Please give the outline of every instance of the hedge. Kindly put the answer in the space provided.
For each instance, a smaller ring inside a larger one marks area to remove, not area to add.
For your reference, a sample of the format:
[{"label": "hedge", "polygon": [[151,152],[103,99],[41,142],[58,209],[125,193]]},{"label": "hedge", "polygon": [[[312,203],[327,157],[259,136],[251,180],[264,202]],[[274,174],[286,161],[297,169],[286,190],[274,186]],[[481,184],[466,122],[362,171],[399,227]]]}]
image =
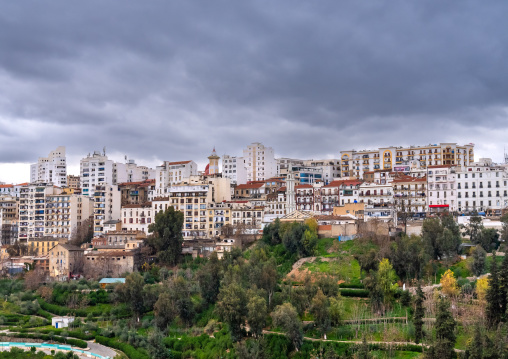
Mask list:
[{"label": "hedge", "polygon": [[340,293],[342,296],[349,297],[358,297],[365,298],[369,297],[369,291],[365,289],[340,289]]},{"label": "hedge", "polygon": [[366,287],[361,283],[341,283],[340,285],[339,283],[339,288],[352,288],[359,289],[363,289]]},{"label": "hedge", "polygon": [[47,319],[51,321],[53,317],[54,316],[50,313],[42,309],[40,309],[37,311],[37,315],[38,315]]},{"label": "hedge", "polygon": [[[65,307],[58,305],[48,303],[41,298],[37,298],[38,302],[42,309],[50,313],[55,314],[60,316],[64,316],[70,314],[79,317],[87,317],[90,313],[94,317],[98,317],[104,315],[109,315],[111,310],[102,311],[104,310],[99,309],[91,311],[88,311],[84,309],[73,309]],[[116,316],[121,317],[127,317],[130,315],[127,311],[128,309],[124,306],[121,312]]]},{"label": "hedge", "polygon": [[138,350],[132,346],[126,343],[117,340],[113,338],[109,338],[101,336],[96,336],[95,339],[97,343],[113,348],[120,350],[126,354],[129,359],[151,359],[148,355]]},{"label": "hedge", "polygon": [[9,333],[8,336],[12,337],[21,338],[38,339],[46,341],[50,341],[50,340],[61,343],[65,343],[75,347],[86,348],[87,344],[85,341],[77,339],[67,338],[56,336],[50,337],[50,335],[44,334],[19,333]]}]

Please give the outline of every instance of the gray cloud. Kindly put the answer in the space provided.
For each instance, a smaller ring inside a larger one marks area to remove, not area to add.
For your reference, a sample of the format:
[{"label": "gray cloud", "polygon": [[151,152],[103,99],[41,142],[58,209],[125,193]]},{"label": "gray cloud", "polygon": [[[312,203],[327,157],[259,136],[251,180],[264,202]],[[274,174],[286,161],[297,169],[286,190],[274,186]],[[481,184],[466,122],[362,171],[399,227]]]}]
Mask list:
[{"label": "gray cloud", "polygon": [[0,162],[32,162],[58,145],[65,145],[69,154],[77,158],[105,145],[113,153],[124,154],[153,165],[163,160],[192,158],[202,163],[214,144],[220,153],[239,154],[248,142],[261,141],[275,148],[278,155],[304,158],[338,156],[339,150],[390,145],[422,144],[448,141],[478,143],[478,153],[499,159],[508,130],[506,111],[508,99],[508,74],[506,67],[508,35],[503,26],[508,4],[502,1],[418,2],[396,1],[381,3],[330,0],[311,3],[290,1],[137,2],[133,1],[42,2],[38,1],[16,2],[0,0]]}]

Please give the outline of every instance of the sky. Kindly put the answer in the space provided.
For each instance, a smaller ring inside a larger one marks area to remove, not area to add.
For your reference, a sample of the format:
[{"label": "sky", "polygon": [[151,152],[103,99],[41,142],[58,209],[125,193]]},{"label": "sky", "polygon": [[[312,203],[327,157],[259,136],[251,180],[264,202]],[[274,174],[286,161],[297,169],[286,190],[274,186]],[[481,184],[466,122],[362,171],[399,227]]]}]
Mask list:
[{"label": "sky", "polygon": [[174,1],[168,0],[134,1],[86,0],[20,1],[0,0],[0,180],[8,183],[29,181],[29,166],[58,146],[66,146],[69,174],[79,174],[79,160],[95,150],[105,149],[112,159],[122,160],[126,155],[140,165],[157,166],[165,160],[175,161],[192,159],[203,166],[214,145],[218,154],[241,155],[242,149],[252,142],[260,142],[275,149],[276,156],[302,158],[338,158],[340,150],[375,148],[383,146],[423,145],[442,142],[475,143],[476,159],[487,156],[501,163],[508,136],[508,37],[505,15],[508,11],[507,1],[356,1],[321,0],[312,2],[289,0]]}]

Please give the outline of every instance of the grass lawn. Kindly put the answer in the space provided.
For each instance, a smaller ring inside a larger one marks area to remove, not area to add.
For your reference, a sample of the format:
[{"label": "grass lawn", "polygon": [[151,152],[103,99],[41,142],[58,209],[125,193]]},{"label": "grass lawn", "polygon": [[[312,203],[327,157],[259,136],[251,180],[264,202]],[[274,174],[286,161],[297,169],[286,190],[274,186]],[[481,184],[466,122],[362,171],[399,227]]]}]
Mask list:
[{"label": "grass lawn", "polygon": [[361,278],[361,271],[360,266],[357,260],[351,257],[345,257],[343,258],[339,258],[328,261],[321,261],[318,257],[314,262],[310,263],[305,263],[303,267],[304,269],[308,269],[310,272],[317,273],[322,273],[332,275],[348,283],[355,282],[359,282]]}]

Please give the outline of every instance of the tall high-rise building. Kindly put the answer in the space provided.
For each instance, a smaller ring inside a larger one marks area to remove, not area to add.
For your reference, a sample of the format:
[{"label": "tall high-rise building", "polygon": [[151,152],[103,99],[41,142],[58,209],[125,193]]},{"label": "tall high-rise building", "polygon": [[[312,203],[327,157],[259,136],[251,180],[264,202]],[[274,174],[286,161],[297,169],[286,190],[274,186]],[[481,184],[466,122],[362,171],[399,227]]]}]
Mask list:
[{"label": "tall high-rise building", "polygon": [[241,184],[250,181],[266,180],[277,175],[277,162],[274,155],[274,150],[270,147],[266,147],[261,143],[256,142],[247,146],[247,148],[243,150],[243,157],[235,157],[227,155],[223,155],[223,176],[231,179],[233,183]]},{"label": "tall high-rise building", "polygon": [[51,183],[59,187],[67,187],[67,173],[65,149],[65,146],[60,146],[55,150],[50,152],[48,157],[40,157],[37,163],[31,165],[30,170],[30,178],[32,183]]},{"label": "tall high-rise building", "polygon": [[197,175],[197,165],[194,161],[189,160],[185,161],[181,161],[173,162],[166,161],[160,166],[156,166],[156,173],[155,180],[156,178],[155,194],[158,196],[162,196],[167,195],[169,187],[176,184],[181,183],[185,179]]}]

